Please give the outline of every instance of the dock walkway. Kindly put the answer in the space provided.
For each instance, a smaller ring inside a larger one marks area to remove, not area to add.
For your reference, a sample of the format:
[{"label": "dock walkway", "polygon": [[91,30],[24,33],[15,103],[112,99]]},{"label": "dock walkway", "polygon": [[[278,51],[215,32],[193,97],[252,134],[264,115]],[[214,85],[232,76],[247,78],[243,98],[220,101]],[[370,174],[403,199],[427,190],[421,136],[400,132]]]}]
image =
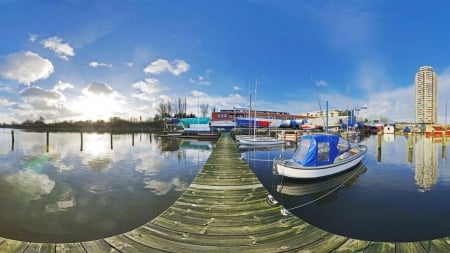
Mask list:
[{"label": "dock walkway", "polygon": [[206,163],[193,182],[174,204],[156,218],[130,232],[94,241],[74,243],[30,243],[0,238],[0,252],[110,252],[259,252],[409,252],[450,252],[450,237],[421,242],[376,242],[357,240],[333,234],[313,226],[292,215],[285,216],[280,213],[280,206],[271,206],[266,203],[267,190],[260,183],[247,164],[243,161],[235,144],[229,135],[224,135],[220,139]]}]

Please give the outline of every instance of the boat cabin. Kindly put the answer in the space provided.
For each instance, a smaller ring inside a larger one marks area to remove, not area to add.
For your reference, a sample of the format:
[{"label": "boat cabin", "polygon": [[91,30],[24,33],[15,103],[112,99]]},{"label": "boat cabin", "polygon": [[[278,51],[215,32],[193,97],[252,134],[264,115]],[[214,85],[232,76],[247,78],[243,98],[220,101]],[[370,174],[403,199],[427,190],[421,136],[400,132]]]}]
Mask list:
[{"label": "boat cabin", "polygon": [[292,158],[296,162],[301,165],[307,167],[327,165],[331,164],[337,159],[343,159],[346,157],[339,157],[342,156],[348,155],[348,151],[350,150],[350,144],[348,140],[338,137],[340,136],[329,134],[314,134],[312,135],[303,135],[300,142],[298,147]]}]

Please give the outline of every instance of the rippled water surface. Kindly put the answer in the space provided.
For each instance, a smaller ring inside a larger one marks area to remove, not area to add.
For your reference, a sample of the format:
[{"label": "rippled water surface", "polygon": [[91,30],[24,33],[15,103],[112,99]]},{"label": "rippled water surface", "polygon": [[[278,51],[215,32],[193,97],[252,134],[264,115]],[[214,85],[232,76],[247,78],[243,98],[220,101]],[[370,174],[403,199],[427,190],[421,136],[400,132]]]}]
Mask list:
[{"label": "rippled water surface", "polygon": [[413,241],[440,238],[450,235],[450,164],[447,160],[447,149],[440,138],[427,138],[423,136],[413,136],[414,145],[412,150],[408,150],[408,140],[406,136],[384,135],[380,152],[377,146],[377,136],[373,135],[358,141],[368,146],[368,153],[364,159],[362,165],[342,174],[320,180],[289,180],[285,178],[274,177],[272,173],[272,159],[282,154],[286,157],[293,153],[293,148],[262,150],[241,149],[245,158],[258,177],[272,194],[288,209],[294,214],[314,225],[334,233],[354,238],[377,241]]},{"label": "rippled water surface", "polygon": [[68,242],[92,240],[128,231],[151,220],[162,212],[176,200],[192,181],[209,156],[213,143],[203,141],[160,138],[153,134],[117,135],[90,133],[49,133],[47,148],[47,133],[25,132],[14,129],[14,143],[12,143],[11,129],[1,129],[0,134],[0,236],[12,239],[39,242]]}]

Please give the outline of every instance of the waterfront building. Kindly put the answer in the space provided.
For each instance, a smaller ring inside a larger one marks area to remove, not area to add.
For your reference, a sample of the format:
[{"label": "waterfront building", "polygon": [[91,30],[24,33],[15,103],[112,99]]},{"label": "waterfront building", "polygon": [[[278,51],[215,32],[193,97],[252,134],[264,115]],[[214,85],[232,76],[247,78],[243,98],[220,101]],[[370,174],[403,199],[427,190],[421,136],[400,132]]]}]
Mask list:
[{"label": "waterfront building", "polygon": [[437,122],[437,82],[437,76],[432,67],[428,66],[421,66],[415,76],[415,124],[433,124]]}]

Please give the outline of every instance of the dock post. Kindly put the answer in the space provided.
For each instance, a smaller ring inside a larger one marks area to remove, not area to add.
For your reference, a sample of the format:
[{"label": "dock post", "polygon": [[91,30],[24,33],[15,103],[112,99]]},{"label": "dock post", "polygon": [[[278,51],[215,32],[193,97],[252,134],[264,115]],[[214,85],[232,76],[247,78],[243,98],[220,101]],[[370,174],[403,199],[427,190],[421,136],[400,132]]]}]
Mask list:
[{"label": "dock post", "polygon": [[378,132],[377,135],[377,142],[378,152],[377,161],[380,162],[381,162],[381,137],[382,133],[380,132]]},{"label": "dock post", "polygon": [[46,151],[48,154],[49,150],[49,131],[47,131],[46,134]]},{"label": "dock post", "polygon": [[80,151],[83,151],[83,133],[81,130],[80,135]]},{"label": "dock post", "polygon": [[135,136],[133,131],[132,134],[132,146],[134,146],[134,136]]},{"label": "dock post", "polygon": [[446,146],[446,141],[447,143],[446,138],[446,134],[445,131],[442,135],[442,145],[443,147]]},{"label": "dock post", "polygon": [[111,131],[110,136],[110,147],[112,151],[113,149],[113,134]]},{"label": "dock post", "polygon": [[11,151],[14,151],[14,144],[15,140],[14,135],[14,130],[11,130]]},{"label": "dock post", "polygon": [[441,155],[442,153],[442,159],[445,160],[446,160],[446,141],[447,143],[446,138],[447,138],[446,136],[446,132],[445,130],[442,136],[442,150]]},{"label": "dock post", "polygon": [[413,148],[413,142],[412,133],[408,133],[408,147],[411,151]]}]

